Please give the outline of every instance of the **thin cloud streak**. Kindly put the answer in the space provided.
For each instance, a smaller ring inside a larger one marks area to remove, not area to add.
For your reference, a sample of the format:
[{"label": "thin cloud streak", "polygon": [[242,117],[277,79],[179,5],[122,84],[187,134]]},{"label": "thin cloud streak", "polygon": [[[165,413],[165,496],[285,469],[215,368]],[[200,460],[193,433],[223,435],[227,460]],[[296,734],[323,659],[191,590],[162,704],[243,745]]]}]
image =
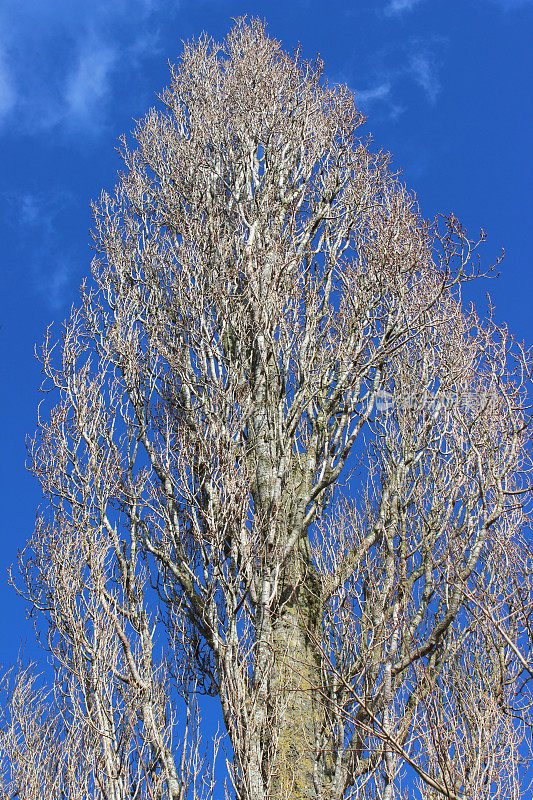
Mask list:
[{"label": "thin cloud streak", "polygon": [[411,11],[415,6],[419,4],[423,0],[391,0],[391,2],[386,6],[384,10],[387,15],[397,15],[407,11]]},{"label": "thin cloud streak", "polygon": [[[411,11],[425,0],[391,0],[384,8],[383,13],[388,16],[398,16],[405,12]],[[505,11],[511,11],[521,7],[533,5],[533,0],[486,0],[488,2],[501,7]]]},{"label": "thin cloud streak", "polygon": [[[105,128],[109,118],[109,100],[118,80],[125,70],[144,70],[146,61],[159,52],[158,26],[148,25],[148,21],[164,11],[167,21],[173,19],[180,9],[180,0],[117,0],[113,3],[101,0],[74,8],[70,0],[24,0],[5,0],[0,16],[0,123],[10,121],[10,131],[36,135],[48,130],[67,137],[83,135],[92,140]],[[9,51],[15,53],[31,52],[36,55],[30,66],[26,59],[9,59],[2,51],[3,39],[9,40]],[[63,43],[58,59],[57,42]]]},{"label": "thin cloud streak", "polygon": [[391,88],[391,84],[389,82],[385,82],[365,90],[355,90],[356,92],[357,101],[363,105],[363,106],[378,100],[383,100],[389,97]]},{"label": "thin cloud streak", "polygon": [[381,103],[387,108],[387,116],[391,119],[395,119],[402,113],[404,109],[393,101],[392,96],[392,83],[388,80],[366,89],[362,90],[355,89],[356,101],[360,110],[364,112],[369,111],[372,106]]},{"label": "thin cloud streak", "polygon": [[77,259],[64,246],[61,231],[67,213],[73,199],[69,192],[60,190],[51,190],[47,194],[27,192],[9,197],[3,197],[6,207],[11,210],[10,221],[20,232],[24,232],[24,250],[24,261],[28,265],[36,291],[45,297],[52,310],[57,311],[63,307],[72,289],[72,282],[76,274],[74,264],[80,261],[81,253]]},{"label": "thin cloud streak", "polygon": [[8,71],[3,53],[0,50],[0,123],[4,120],[14,108],[16,103],[16,94],[11,77]]},{"label": "thin cloud streak", "polygon": [[440,89],[440,83],[436,75],[435,70],[427,55],[423,53],[416,53],[411,56],[408,70],[412,75],[414,80],[423,90],[430,103],[434,104]]},{"label": "thin cloud streak", "polygon": [[502,9],[506,11],[529,5],[533,5],[533,0],[488,0],[491,2],[502,7]]},{"label": "thin cloud streak", "polygon": [[[363,111],[372,106],[380,107],[386,111],[386,116],[391,119],[395,119],[405,110],[405,106],[399,103],[398,98],[402,83],[413,82],[422,90],[427,100],[431,105],[435,104],[441,88],[435,64],[435,57],[429,49],[428,43],[413,41],[395,53],[396,66],[382,67],[375,71],[375,83],[364,89],[354,89],[358,103]],[[385,52],[381,54],[383,59],[392,54]]]},{"label": "thin cloud streak", "polygon": [[64,119],[70,127],[89,126],[93,129],[99,128],[101,123],[100,113],[110,91],[110,84],[111,72],[116,61],[116,51],[91,37],[84,45],[79,57],[77,65],[66,82]]}]

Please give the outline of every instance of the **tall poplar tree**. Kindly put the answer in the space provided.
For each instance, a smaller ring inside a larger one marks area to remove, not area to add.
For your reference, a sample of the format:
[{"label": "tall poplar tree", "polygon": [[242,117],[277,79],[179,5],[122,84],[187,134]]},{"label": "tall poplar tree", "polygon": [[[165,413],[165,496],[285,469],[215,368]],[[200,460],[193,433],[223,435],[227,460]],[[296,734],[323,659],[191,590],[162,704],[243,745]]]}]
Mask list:
[{"label": "tall poplar tree", "polygon": [[124,166],[115,191],[94,204],[94,269],[60,337],[49,332],[41,355],[47,388],[53,392],[29,452],[46,499],[34,534],[21,558],[19,587],[40,619],[56,672],[50,695],[24,670],[10,690],[0,740],[4,770],[2,797],[112,800],[224,796],[211,765],[220,740],[204,755],[199,695],[218,697],[223,722],[229,796],[244,800],[340,800],[344,797],[398,799],[415,780],[420,798],[517,798],[529,755],[526,720],[531,635],[531,559],[525,532],[531,462],[526,391],[530,356],[492,316],[481,319],[461,302],[461,284],[479,275],[476,247],[453,216],[429,225],[383,153],[374,153],[362,136],[356,97],[345,87],[326,84],[321,65],[284,52],[259,21],[239,20],[221,46],[206,36],[185,45],[158,110],[151,110],[121,147]]}]

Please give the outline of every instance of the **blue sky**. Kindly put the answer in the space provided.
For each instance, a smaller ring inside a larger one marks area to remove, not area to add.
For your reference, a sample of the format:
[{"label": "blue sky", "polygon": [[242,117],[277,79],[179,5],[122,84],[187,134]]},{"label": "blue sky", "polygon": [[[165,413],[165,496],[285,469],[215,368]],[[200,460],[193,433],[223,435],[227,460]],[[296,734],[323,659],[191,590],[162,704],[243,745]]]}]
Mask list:
[{"label": "blue sky", "polygon": [[13,662],[22,642],[32,634],[22,605],[3,576],[31,531],[39,498],[37,487],[25,468],[25,435],[34,431],[40,374],[32,355],[48,323],[63,321],[89,268],[90,199],[113,186],[120,165],[115,148],[119,135],[132,129],[134,120],[142,117],[168,79],[168,61],[176,60],[182,41],[206,31],[221,39],[235,18],[245,13],[267,19],[270,33],[291,50],[300,42],[305,56],[322,55],[329,81],[347,83],[357,94],[376,148],[389,149],[408,186],[416,192],[424,215],[453,211],[474,236],[482,226],[489,236],[481,258],[488,265],[506,247],[502,276],[471,291],[477,301],[489,290],[496,304],[497,316],[529,344],[533,344],[531,238],[533,159],[531,154],[533,111],[533,0],[294,0],[287,2],[220,0],[4,0],[0,9],[0,278],[1,458],[2,546],[0,550],[0,598],[5,618],[0,630],[0,663]]}]

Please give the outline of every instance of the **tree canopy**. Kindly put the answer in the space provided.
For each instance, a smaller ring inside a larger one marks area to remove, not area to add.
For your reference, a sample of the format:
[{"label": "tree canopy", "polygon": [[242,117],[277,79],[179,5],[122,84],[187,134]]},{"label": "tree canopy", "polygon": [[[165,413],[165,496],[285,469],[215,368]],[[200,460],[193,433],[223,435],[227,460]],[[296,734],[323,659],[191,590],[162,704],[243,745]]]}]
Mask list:
[{"label": "tree canopy", "polygon": [[[212,765],[220,745],[226,747],[227,795],[243,800],[399,798],[414,779],[421,798],[518,798],[529,762],[528,708],[531,661],[531,552],[527,537],[531,455],[527,394],[531,356],[489,312],[483,319],[461,301],[462,284],[482,275],[474,243],[452,215],[427,224],[388,159],[360,137],[363,118],[351,91],[324,81],[321,64],[286,54],[260,21],[239,20],[220,46],[207,36],[186,45],[160,101],[121,144],[124,169],[113,195],[104,193],[94,207],[94,270],[59,338],[49,330],[42,352],[45,388],[53,393],[30,448],[31,467],[43,487],[44,502],[34,534],[21,557],[19,587],[36,613],[56,675],[49,694],[24,670],[9,692],[1,738],[5,797],[82,799],[222,797]],[[218,697],[225,733],[203,752],[200,694]]]}]

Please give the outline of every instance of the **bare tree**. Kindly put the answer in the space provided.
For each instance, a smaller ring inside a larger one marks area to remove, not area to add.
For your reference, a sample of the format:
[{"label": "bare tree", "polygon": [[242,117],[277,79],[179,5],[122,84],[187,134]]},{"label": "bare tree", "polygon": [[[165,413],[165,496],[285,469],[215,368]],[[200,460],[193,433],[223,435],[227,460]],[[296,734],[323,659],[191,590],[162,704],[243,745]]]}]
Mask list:
[{"label": "bare tree", "polygon": [[206,37],[186,45],[158,111],[151,110],[122,149],[124,169],[113,197],[104,193],[95,207],[93,275],[58,340],[47,334],[42,357],[46,385],[57,403],[41,416],[30,465],[43,486],[45,504],[33,537],[21,557],[22,591],[42,620],[56,673],[48,701],[25,671],[5,712],[2,736],[7,797],[181,798],[216,795],[213,760],[200,744],[198,698],[203,693],[218,697],[227,737],[228,794],[243,800],[398,798],[418,779],[421,798],[518,798],[529,762],[527,722],[532,609],[531,554],[525,533],[531,462],[526,394],[530,356],[492,316],[482,319],[461,304],[461,284],[480,275],[476,247],[453,216],[428,225],[382,153],[374,154],[360,138],[361,116],[347,87],[326,85],[321,66],[287,55],[258,21],[239,20],[221,46]]}]

